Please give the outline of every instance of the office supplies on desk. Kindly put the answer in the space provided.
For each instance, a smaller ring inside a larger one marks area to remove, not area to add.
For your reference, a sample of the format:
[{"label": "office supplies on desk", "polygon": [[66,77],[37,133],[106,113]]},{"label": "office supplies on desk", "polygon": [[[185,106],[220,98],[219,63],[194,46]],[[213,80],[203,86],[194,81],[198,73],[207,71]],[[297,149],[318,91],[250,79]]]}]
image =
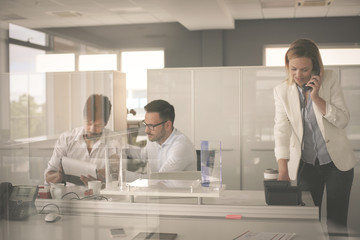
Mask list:
[{"label": "office supplies on desk", "polygon": [[227,219],[231,219],[238,220],[242,219],[242,216],[237,214],[229,214],[228,216],[227,214],[225,218]]},{"label": "office supplies on desk", "polygon": [[83,185],[83,183],[80,179],[81,174],[82,175],[87,177],[89,175],[95,178],[97,177],[96,168],[96,164],[66,157],[61,158],[61,165],[63,169],[64,178],[66,182],[71,182],[78,185]]},{"label": "office supplies on desk", "polygon": [[155,179],[138,179],[128,184],[128,186],[138,188],[157,189],[159,190],[164,189],[162,190],[170,189],[174,190],[185,189],[189,191],[190,191],[199,187],[200,187],[200,180],[175,180]]},{"label": "office supplies on desk", "polygon": [[50,185],[38,185],[38,196],[36,197],[43,199],[50,199],[51,197],[50,189]]},{"label": "office supplies on desk", "polygon": [[242,233],[242,234],[232,240],[269,240],[288,240],[292,239],[295,235],[295,233],[286,233],[260,232],[254,232],[249,231]]},{"label": "office supplies on desk", "polygon": [[267,204],[270,205],[298,205],[303,204],[302,201],[302,194],[301,189],[297,186],[292,185],[289,181],[268,180],[264,180],[264,185],[265,199]]},{"label": "office supplies on desk", "polygon": [[100,193],[101,188],[102,184],[101,181],[97,180],[93,180],[95,181],[88,181],[88,189],[92,189],[93,190],[93,194],[95,195],[99,195]]},{"label": "office supplies on desk", "polygon": [[137,234],[132,240],[148,240],[146,239],[153,240],[172,240],[176,239],[177,235],[176,233],[165,233],[147,232],[141,232]]},{"label": "office supplies on desk", "polygon": [[1,190],[0,194],[1,196],[1,203],[0,207],[1,211],[1,218],[4,218],[12,220],[23,220],[31,215],[36,213],[36,209],[34,203],[38,193],[38,186],[18,185],[13,186],[11,183],[5,182],[1,184],[0,188]]},{"label": "office supplies on desk", "polygon": [[57,221],[60,217],[57,213],[53,212],[51,212],[45,215],[45,222],[49,222],[49,223]]},{"label": "office supplies on desk", "polygon": [[114,238],[115,237],[125,237],[126,235],[125,230],[122,228],[113,228],[111,229],[110,230],[110,236]]},{"label": "office supplies on desk", "polygon": [[50,183],[50,189],[51,197],[54,199],[61,199],[64,194],[65,194],[66,190],[65,184],[63,183]]}]

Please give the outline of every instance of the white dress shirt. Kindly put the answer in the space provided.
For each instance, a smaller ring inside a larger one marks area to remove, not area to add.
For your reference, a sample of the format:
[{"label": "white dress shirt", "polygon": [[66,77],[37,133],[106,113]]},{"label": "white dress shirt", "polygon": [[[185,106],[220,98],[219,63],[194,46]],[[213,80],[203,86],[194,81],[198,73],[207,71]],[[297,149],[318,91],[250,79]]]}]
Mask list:
[{"label": "white dress shirt", "polygon": [[316,116],[313,107],[313,102],[310,93],[307,102],[301,87],[297,86],[299,92],[300,102],[303,120],[303,127],[304,131],[303,138],[304,147],[302,151],[301,159],[305,162],[314,165],[317,158],[320,165],[324,165],[332,162],[331,158],[327,150],[325,141],[322,135],[318,124],[317,123]]},{"label": "white dress shirt", "polygon": [[150,172],[159,172],[182,171],[196,171],[197,165],[196,151],[193,145],[186,135],[183,134],[175,128],[172,133],[162,145],[156,142],[152,142],[148,141],[143,154],[142,158],[148,160],[150,165]]},{"label": "white dress shirt", "polygon": [[[109,130],[105,128],[103,134],[99,140],[95,142],[90,153],[88,152],[87,145],[84,139],[85,130],[84,127],[79,127],[67,132],[61,134],[55,145],[52,157],[48,163],[48,166],[44,174],[45,184],[46,182],[46,176],[47,172],[52,171],[58,171],[60,167],[60,161],[62,157],[66,157],[75,159],[96,164],[98,170],[105,167],[105,163],[104,158],[106,148],[108,151],[108,156],[110,157],[115,155],[120,156],[121,148],[121,138],[113,138],[109,139],[108,137],[114,134]],[[108,136],[106,138],[103,136]],[[108,139],[107,144],[106,139]]]}]

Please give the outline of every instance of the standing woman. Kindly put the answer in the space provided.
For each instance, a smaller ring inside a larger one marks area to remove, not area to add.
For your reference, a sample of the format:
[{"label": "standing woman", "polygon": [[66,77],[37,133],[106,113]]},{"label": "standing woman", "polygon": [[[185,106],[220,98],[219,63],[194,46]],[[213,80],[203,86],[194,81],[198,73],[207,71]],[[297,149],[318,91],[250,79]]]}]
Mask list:
[{"label": "standing woman", "polygon": [[285,56],[285,64],[288,75],[287,80],[274,88],[275,114],[274,134],[275,138],[275,155],[278,163],[279,175],[278,180],[295,180],[298,176],[298,182],[303,190],[310,191],[316,206],[318,206],[321,213],[321,204],[325,185],[326,186],[327,208],[327,225],[329,234],[336,233],[347,234],[347,221],[349,201],[356,160],[349,141],[346,136],[345,128],[348,124],[350,115],[346,105],[338,77],[334,71],[324,69],[319,50],[315,43],[308,39],[299,39],[292,43]]}]

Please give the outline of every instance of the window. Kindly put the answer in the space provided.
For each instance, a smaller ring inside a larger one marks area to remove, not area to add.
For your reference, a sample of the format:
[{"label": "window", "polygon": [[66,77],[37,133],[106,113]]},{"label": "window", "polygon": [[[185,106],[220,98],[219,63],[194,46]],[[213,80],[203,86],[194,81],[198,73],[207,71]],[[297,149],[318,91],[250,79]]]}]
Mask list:
[{"label": "window", "polygon": [[288,48],[272,48],[270,47],[265,49],[265,66],[284,66],[285,64],[285,55]]},{"label": "window", "polygon": [[47,46],[47,35],[41,32],[23,27],[12,24],[9,24],[9,35],[10,39],[15,39],[23,42],[37,45],[42,46]]},{"label": "window", "polygon": [[349,65],[360,64],[360,48],[340,48],[338,49],[320,49],[320,52],[323,60],[323,64],[326,65]]},{"label": "window", "polygon": [[145,114],[145,110],[143,108],[147,103],[147,69],[164,68],[164,53],[163,49],[158,51],[125,51],[121,53],[121,71],[126,73],[127,97],[127,107],[129,111],[133,108],[136,112],[136,115],[129,114],[128,117],[129,120],[140,120],[144,119]]},{"label": "window", "polygon": [[75,69],[75,54],[71,53],[67,54],[38,54],[36,57],[36,72],[63,72],[74,71]]},{"label": "window", "polygon": [[42,73],[29,75],[28,72],[36,72],[36,60],[37,56],[45,54],[44,46],[48,43],[46,34],[37,31],[10,24],[9,29],[10,42],[9,47],[9,60],[10,102],[10,139],[20,139],[41,136],[46,134],[46,111],[45,106],[46,100],[45,83],[45,74]]},{"label": "window", "polygon": [[80,55],[79,58],[79,71],[87,71],[106,70],[117,70],[117,55],[115,54],[96,54],[94,55]]},{"label": "window", "polygon": [[[322,48],[320,45],[320,53],[322,57],[323,63],[325,65],[351,65],[360,64],[360,48]],[[265,47],[265,66],[285,66],[285,55],[288,47]]]}]

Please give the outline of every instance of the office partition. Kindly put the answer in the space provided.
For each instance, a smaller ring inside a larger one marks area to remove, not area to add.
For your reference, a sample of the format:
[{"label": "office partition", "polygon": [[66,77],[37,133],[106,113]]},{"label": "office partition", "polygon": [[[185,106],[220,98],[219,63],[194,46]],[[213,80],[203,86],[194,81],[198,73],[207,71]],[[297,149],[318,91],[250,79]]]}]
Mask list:
[{"label": "office partition", "polygon": [[[215,67],[211,68],[172,68],[153,70],[148,70],[148,101],[161,98],[167,100],[174,105],[176,114],[174,125],[191,139],[196,148],[200,149],[200,140],[218,140],[223,142],[223,182],[228,189],[255,190],[263,189],[263,171],[268,168],[277,168],[274,152],[274,138],[273,134],[274,118],[274,110],[273,88],[286,79],[286,72],[284,67]],[[360,83],[358,79],[360,75],[360,66],[327,66],[326,69],[332,69],[339,75],[351,116],[350,122],[347,128],[347,132],[356,153],[360,152],[360,111],[357,106],[360,102]]]}]

